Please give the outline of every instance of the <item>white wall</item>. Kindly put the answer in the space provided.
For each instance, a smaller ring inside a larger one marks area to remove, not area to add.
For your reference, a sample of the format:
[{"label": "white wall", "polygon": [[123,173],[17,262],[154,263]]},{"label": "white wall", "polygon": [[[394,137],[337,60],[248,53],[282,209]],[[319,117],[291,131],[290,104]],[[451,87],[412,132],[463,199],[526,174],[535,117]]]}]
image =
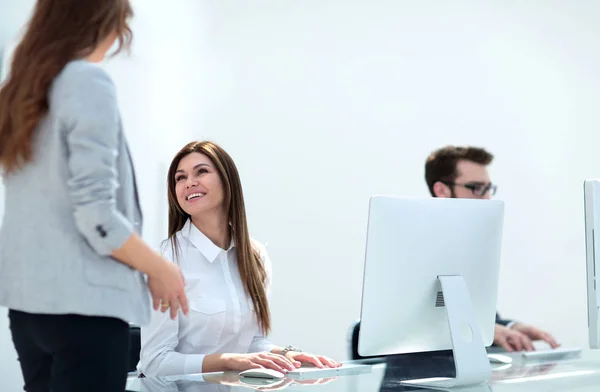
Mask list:
[{"label": "white wall", "polygon": [[554,333],[563,344],[587,346],[586,323],[582,180],[600,174],[596,150],[600,121],[596,114],[600,96],[600,51],[597,47],[600,29],[595,21],[600,4],[583,1],[506,2],[356,1],[285,2],[268,0],[248,2],[222,1],[203,2],[203,12],[211,23],[211,57],[218,57],[217,87],[201,90],[206,100],[219,97],[202,119],[201,128],[230,151],[241,169],[253,236],[268,243],[274,266],[274,341],[345,358],[347,327],[359,314],[368,197],[375,193],[428,196],[423,177],[423,162],[430,151],[447,143],[483,145],[498,156],[492,168],[493,179],[500,185],[498,197],[506,201],[506,225],[499,305],[502,315],[534,323]]},{"label": "white wall", "polygon": [[124,126],[136,168],[136,172],[144,218],[144,237],[148,242],[156,245],[166,237],[167,223],[167,205],[166,174],[170,161],[177,151],[198,134],[197,117],[199,102],[198,92],[208,75],[199,62],[205,39],[204,25],[198,16],[202,11],[194,0],[177,1],[167,7],[159,0],[138,0],[133,3],[136,15],[132,24],[134,31],[134,45],[130,56],[118,56],[106,62],[106,68],[117,85]]}]

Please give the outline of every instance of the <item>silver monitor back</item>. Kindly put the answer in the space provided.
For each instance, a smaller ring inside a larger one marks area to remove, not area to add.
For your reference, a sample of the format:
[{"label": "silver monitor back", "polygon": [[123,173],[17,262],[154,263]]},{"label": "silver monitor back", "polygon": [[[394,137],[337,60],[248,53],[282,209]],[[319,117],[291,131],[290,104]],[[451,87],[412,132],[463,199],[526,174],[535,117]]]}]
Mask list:
[{"label": "silver monitor back", "polygon": [[584,206],[585,228],[586,260],[587,292],[588,327],[589,341],[590,348],[595,349],[600,348],[600,339],[599,322],[598,317],[600,316],[599,309],[600,302],[599,293],[597,289],[597,282],[596,275],[600,270],[596,256],[596,243],[598,243],[595,228],[600,228],[600,179],[589,179],[584,182]]},{"label": "silver monitor back", "polygon": [[496,200],[452,199],[431,198],[421,199],[386,196],[373,196],[370,201],[364,274],[358,351],[361,356],[385,355],[453,349],[448,322],[448,318],[440,288],[439,275],[459,275],[463,278],[471,298],[473,313],[486,347],[493,343],[504,215],[504,203]]}]

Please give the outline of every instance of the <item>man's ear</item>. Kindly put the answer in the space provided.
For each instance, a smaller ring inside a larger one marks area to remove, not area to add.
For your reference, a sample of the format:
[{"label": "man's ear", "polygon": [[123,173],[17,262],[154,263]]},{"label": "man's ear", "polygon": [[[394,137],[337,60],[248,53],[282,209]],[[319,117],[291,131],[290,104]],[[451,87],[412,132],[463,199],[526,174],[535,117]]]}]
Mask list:
[{"label": "man's ear", "polygon": [[433,188],[433,192],[435,196],[435,197],[442,198],[450,198],[451,196],[451,190],[449,186],[439,181],[438,181],[434,183]]}]

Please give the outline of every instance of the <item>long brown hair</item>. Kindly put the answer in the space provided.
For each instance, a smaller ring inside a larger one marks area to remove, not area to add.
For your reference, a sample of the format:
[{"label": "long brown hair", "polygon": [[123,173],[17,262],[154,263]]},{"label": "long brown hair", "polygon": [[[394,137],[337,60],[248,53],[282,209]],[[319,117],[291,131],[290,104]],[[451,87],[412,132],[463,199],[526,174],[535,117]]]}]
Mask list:
[{"label": "long brown hair", "polygon": [[21,41],[15,49],[7,81],[0,89],[0,166],[9,173],[14,171],[32,159],[32,141],[36,127],[40,121],[48,112],[48,92],[54,79],[70,61],[88,56],[112,34],[116,32],[119,46],[115,54],[131,45],[132,34],[127,20],[134,15],[129,0],[38,0]]},{"label": "long brown hair", "polygon": [[247,223],[242,186],[237,168],[233,160],[227,152],[218,145],[210,141],[190,142],[178,152],[170,164],[167,181],[168,189],[169,212],[168,237],[170,241],[174,256],[177,260],[179,253],[179,247],[176,234],[181,230],[190,216],[180,207],[175,190],[176,185],[175,176],[180,161],[186,156],[195,152],[205,155],[213,162],[222,181],[224,190],[224,209],[232,228],[232,236],[235,243],[238,266],[240,274],[246,293],[252,300],[256,313],[259,326],[264,334],[268,334],[271,328],[271,321],[265,285],[267,277],[265,267],[261,261],[258,251],[252,246]]}]

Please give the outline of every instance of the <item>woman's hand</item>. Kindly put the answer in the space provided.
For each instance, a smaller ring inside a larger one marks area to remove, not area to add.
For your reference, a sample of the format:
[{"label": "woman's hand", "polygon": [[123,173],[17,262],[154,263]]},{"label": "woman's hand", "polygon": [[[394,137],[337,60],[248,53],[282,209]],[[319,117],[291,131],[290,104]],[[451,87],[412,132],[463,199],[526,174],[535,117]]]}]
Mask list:
[{"label": "woman's hand", "polygon": [[176,318],[179,307],[186,316],[189,311],[189,306],[187,297],[185,293],[185,284],[183,276],[178,266],[160,257],[156,267],[148,277],[148,285],[153,301],[153,309],[165,312],[170,309],[170,315],[172,319]]},{"label": "woman's hand", "polygon": [[315,355],[303,352],[289,351],[284,355],[289,359],[299,364],[306,363],[311,364],[319,368],[329,367],[330,368],[337,368],[343,365],[342,364],[325,356]]},{"label": "woman's hand", "polygon": [[241,371],[257,368],[263,368],[272,369],[284,373],[284,374],[296,368],[290,359],[289,359],[284,356],[267,352],[258,352],[260,353],[237,354],[224,354],[220,357],[225,361],[225,365],[227,369]]},{"label": "woman's hand", "polygon": [[161,311],[165,312],[170,308],[171,318],[175,320],[179,307],[186,316],[189,312],[188,300],[184,290],[184,279],[179,267],[164,258],[145,243],[138,234],[132,233],[123,245],[119,248],[112,251],[112,257],[126,264],[135,269],[144,273],[148,276],[148,288],[151,294],[153,302],[153,307],[156,311],[160,306]]}]

